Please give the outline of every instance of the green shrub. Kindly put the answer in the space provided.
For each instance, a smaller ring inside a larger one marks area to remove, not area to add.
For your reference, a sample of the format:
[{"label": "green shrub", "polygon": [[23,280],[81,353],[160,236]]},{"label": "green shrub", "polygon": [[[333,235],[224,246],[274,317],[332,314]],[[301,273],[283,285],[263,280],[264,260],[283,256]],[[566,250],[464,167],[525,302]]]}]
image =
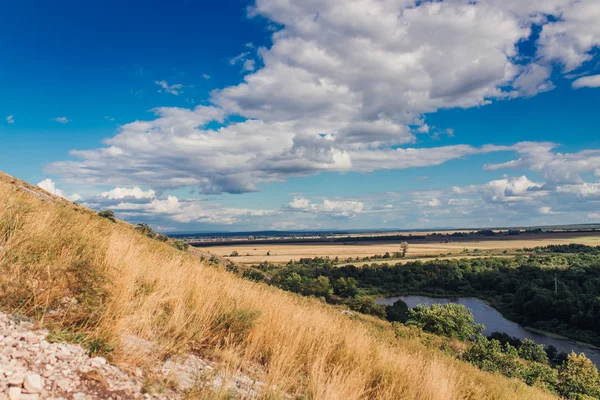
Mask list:
[{"label": "green shrub", "polygon": [[254,281],[259,282],[265,280],[265,275],[257,271],[253,270],[245,270],[242,275],[243,278]]},{"label": "green shrub", "polygon": [[179,250],[183,251],[187,251],[189,247],[189,244],[183,240],[179,239],[175,239],[172,245]]},{"label": "green shrub", "polygon": [[156,237],[156,233],[153,230],[148,224],[144,223],[139,223],[136,227],[135,229],[139,232],[148,237],[153,239]]},{"label": "green shrub", "polygon": [[163,242],[167,242],[169,238],[167,238],[169,237],[163,234],[158,234],[156,237],[157,240]]},{"label": "green shrub", "polygon": [[116,222],[116,219],[114,211],[110,210],[102,210],[98,212],[98,215],[103,218],[105,218],[113,222]]}]

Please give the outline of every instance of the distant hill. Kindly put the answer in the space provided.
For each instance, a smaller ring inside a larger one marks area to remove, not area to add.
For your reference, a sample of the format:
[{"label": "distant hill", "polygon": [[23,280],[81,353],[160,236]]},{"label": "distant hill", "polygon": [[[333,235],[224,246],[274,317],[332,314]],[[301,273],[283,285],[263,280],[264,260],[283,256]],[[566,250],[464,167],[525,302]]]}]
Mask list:
[{"label": "distant hill", "polygon": [[[82,343],[95,354],[100,354],[129,371],[142,371],[149,391],[172,388],[171,381],[154,373],[173,354],[192,354],[211,361],[219,374],[242,375],[261,383],[257,397],[267,399],[549,399],[553,397],[519,382],[484,372],[410,339],[396,339],[389,323],[359,314],[348,315],[315,299],[305,298],[264,285],[244,280],[165,241],[150,238],[147,233],[123,222],[99,217],[96,212],[57,197],[0,172],[0,311],[31,316],[50,329],[55,339]],[[201,381],[181,395],[191,398],[241,398],[248,395],[231,389],[214,394],[215,385],[203,385]]]}]

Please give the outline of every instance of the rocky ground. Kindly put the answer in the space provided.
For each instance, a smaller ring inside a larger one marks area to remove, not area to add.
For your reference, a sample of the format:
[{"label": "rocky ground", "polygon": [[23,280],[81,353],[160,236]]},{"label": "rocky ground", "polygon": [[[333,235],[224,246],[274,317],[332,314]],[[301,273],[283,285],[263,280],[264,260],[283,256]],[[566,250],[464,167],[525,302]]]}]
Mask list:
[{"label": "rocky ground", "polygon": [[50,343],[45,340],[47,332],[42,330],[34,332],[32,323],[24,321],[20,322],[0,312],[0,400],[73,399],[79,400],[94,399],[124,399],[145,398],[141,393],[141,381],[131,377],[116,367],[111,365],[102,357],[89,357],[84,349],[78,346],[60,343]]},{"label": "rocky ground", "polygon": [[[142,392],[143,374],[140,370],[133,376],[110,364],[103,357],[90,357],[84,349],[76,345],[61,343],[49,343],[46,339],[48,332],[44,330],[34,330],[34,325],[30,322],[0,313],[0,400],[14,400],[71,399],[78,400],[101,399],[177,399],[185,396],[200,388],[204,388],[221,393],[226,392],[233,399],[247,399],[256,398],[265,385],[242,374],[232,374],[224,375],[216,371],[213,365],[194,355],[182,355],[168,359],[153,372],[160,380],[171,383],[170,388],[161,387],[151,394]],[[154,351],[151,343],[135,337],[128,337],[123,344],[127,346],[135,346],[138,351]]]}]

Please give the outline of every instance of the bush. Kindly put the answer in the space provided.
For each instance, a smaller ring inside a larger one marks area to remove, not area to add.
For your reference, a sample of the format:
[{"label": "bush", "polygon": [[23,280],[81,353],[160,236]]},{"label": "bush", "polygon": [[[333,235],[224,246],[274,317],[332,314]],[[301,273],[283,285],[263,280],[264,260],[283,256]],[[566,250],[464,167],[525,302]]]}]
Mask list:
[{"label": "bush", "polygon": [[175,239],[177,240],[174,240],[172,245],[179,250],[183,251],[187,251],[189,247],[189,244],[183,240],[179,239]]},{"label": "bush", "polygon": [[238,257],[239,255],[240,254],[236,251],[233,251],[230,255],[230,257]]},{"label": "bush", "polygon": [[467,340],[477,335],[484,329],[483,325],[474,323],[473,312],[463,305],[452,303],[447,304],[434,304],[430,306],[421,304],[414,308],[409,310],[407,323],[418,326],[427,332],[454,338],[461,340]]},{"label": "bush", "polygon": [[167,236],[163,234],[158,234],[156,237],[157,240],[163,242],[167,242],[168,240],[168,236]]},{"label": "bush", "polygon": [[139,223],[136,227],[135,229],[139,232],[148,237],[153,239],[156,238],[156,234],[153,230],[148,224],[144,223]]},{"label": "bush", "polygon": [[258,282],[265,280],[265,275],[257,271],[251,270],[245,270],[242,275],[242,277],[247,279],[250,280]]},{"label": "bush", "polygon": [[100,217],[105,218],[113,222],[116,222],[116,219],[114,211],[110,210],[103,210],[99,212],[98,213],[98,214]]},{"label": "bush", "polygon": [[385,306],[376,304],[373,300],[367,297],[356,297],[348,300],[347,304],[351,310],[360,312],[364,314],[368,314],[377,316],[381,318],[385,318],[386,314]]},{"label": "bush", "polygon": [[405,302],[400,299],[390,305],[386,306],[386,317],[388,321],[395,322],[401,322],[403,323],[407,321],[409,313],[409,308]]}]

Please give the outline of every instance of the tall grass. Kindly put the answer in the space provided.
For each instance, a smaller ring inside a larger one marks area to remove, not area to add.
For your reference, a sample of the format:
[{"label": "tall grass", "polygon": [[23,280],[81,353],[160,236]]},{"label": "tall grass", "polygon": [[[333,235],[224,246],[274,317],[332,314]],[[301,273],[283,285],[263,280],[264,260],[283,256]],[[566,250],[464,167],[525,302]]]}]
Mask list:
[{"label": "tall grass", "polygon": [[[167,354],[192,351],[215,360],[229,370],[243,372],[266,383],[265,398],[278,398],[285,394],[310,399],[543,399],[551,396],[501,376],[487,374],[410,340],[397,341],[387,323],[364,317],[353,319],[322,303],[241,279],[221,269],[203,264],[198,258],[138,234],[129,225],[100,218],[92,211],[63,200],[38,194],[42,191],[0,173],[0,307],[5,311],[29,314],[65,337],[79,338],[98,351],[111,351],[114,362],[124,365],[136,364],[148,369]],[[135,351],[121,343],[126,334],[154,342],[157,350],[150,352]]]}]

